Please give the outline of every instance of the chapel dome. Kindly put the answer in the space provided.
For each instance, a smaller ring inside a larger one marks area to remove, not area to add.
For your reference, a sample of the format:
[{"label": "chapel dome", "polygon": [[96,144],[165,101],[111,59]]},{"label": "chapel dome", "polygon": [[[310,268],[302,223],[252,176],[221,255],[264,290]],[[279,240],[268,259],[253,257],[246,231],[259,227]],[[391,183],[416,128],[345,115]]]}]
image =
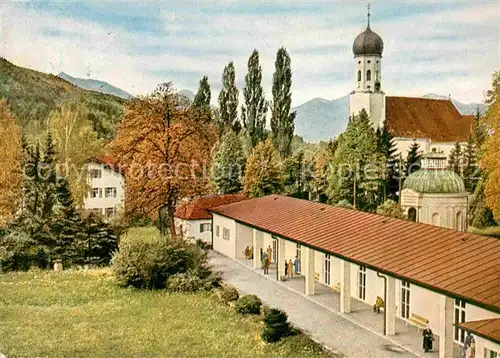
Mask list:
[{"label": "chapel dome", "polygon": [[439,152],[433,149],[433,151],[422,156],[422,169],[412,173],[406,179],[403,185],[403,189],[411,189],[420,193],[464,193],[466,191],[463,179],[455,172],[447,169],[447,157],[443,152]]},{"label": "chapel dome", "polygon": [[372,31],[369,25],[368,25],[365,31],[358,35],[354,41],[353,46],[353,52],[355,56],[362,55],[382,55],[384,45],[381,37],[376,33]]},{"label": "chapel dome", "polygon": [[455,172],[448,170],[427,170],[419,170],[409,175],[407,179],[404,182],[403,189],[411,189],[419,193],[428,193],[432,194],[436,193],[462,193],[466,192],[464,183],[461,177]]}]

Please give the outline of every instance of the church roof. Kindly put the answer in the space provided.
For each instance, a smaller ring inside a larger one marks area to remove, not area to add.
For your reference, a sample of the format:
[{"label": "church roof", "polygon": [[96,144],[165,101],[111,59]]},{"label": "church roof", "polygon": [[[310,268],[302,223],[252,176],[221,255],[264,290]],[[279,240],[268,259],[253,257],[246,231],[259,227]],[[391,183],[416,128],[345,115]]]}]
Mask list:
[{"label": "church roof", "polygon": [[437,142],[466,142],[469,138],[472,127],[473,116],[469,115],[462,115],[450,100],[406,97],[396,97],[388,96],[386,99],[386,121],[388,128],[395,137],[418,138],[427,138]]}]

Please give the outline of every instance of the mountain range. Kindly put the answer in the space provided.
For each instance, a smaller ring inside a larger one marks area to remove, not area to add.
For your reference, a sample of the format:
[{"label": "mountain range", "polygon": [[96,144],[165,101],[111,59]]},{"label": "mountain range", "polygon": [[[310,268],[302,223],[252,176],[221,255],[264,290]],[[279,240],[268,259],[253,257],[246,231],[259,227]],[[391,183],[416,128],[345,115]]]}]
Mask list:
[{"label": "mountain range", "polygon": [[126,99],[132,98],[133,96],[123,90],[103,81],[92,79],[85,79],[73,77],[61,71],[57,76],[83,89],[95,91],[100,92],[105,94],[109,94]]}]

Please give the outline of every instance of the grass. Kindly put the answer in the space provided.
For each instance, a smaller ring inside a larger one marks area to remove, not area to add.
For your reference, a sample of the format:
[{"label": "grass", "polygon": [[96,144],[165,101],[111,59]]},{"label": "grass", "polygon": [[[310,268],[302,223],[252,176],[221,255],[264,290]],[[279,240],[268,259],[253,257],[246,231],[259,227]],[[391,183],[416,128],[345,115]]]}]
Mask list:
[{"label": "grass", "polygon": [[236,314],[233,309],[222,304],[209,294],[175,294],[162,291],[145,291],[119,287],[108,269],[83,271],[65,271],[59,275],[51,271],[33,271],[18,273],[0,274],[0,352],[9,357],[159,357],[173,356],[180,357],[294,357],[332,356],[304,335],[291,336],[277,344],[264,344],[260,338],[262,325],[258,317],[243,317]]}]

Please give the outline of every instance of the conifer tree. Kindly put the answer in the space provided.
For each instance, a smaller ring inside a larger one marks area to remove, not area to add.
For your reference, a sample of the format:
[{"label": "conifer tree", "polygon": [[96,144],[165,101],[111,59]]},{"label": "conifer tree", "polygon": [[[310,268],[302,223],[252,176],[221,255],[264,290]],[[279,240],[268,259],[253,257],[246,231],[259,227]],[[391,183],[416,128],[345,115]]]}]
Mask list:
[{"label": "conifer tree", "polygon": [[244,181],[244,193],[249,197],[258,197],[282,192],[283,188],[283,180],[279,160],[279,155],[273,146],[269,139],[264,142],[260,142],[253,150],[247,160]]},{"label": "conifer tree", "polygon": [[232,60],[224,69],[222,76],[222,87],[218,97],[220,121],[224,132],[230,129],[237,133],[241,130],[241,125],[237,117],[238,101],[238,89],[236,88],[235,77],[235,68]]},{"label": "conifer tree", "polygon": [[113,253],[118,249],[118,242],[116,233],[111,226],[103,221],[101,217],[90,213],[85,219],[85,228],[76,245],[77,259],[75,263],[80,264],[105,265],[109,264]]},{"label": "conifer tree", "polygon": [[331,164],[331,170],[328,177],[328,189],[327,194],[332,204],[345,200],[352,204],[355,208],[367,211],[374,211],[381,201],[380,193],[381,181],[385,164],[385,156],[377,149],[377,137],[364,108],[359,114],[350,119],[346,131],[340,135],[337,148]]},{"label": "conifer tree", "polygon": [[280,48],[277,53],[275,64],[275,71],[273,77],[273,82],[272,91],[273,97],[271,113],[271,128],[273,144],[280,154],[281,158],[285,158],[291,155],[292,148],[291,146],[295,127],[294,120],[297,112],[291,112],[291,92],[292,78],[291,61],[288,53],[285,48]]},{"label": "conifer tree", "polygon": [[421,156],[419,152],[420,146],[417,142],[414,142],[408,151],[405,164],[405,171],[404,176],[406,177],[410,175],[412,173],[420,169],[420,166]]},{"label": "conifer tree", "polygon": [[246,159],[244,155],[241,143],[237,135],[233,131],[229,131],[224,134],[222,141],[215,153],[211,169],[212,180],[211,180],[214,191],[224,194],[237,193],[241,191]]},{"label": "conifer tree", "polygon": [[449,170],[453,171],[458,174],[461,174],[461,163],[462,153],[461,146],[459,142],[456,142],[454,148],[451,150],[450,155],[448,161],[448,166]]},{"label": "conifer tree", "polygon": [[210,107],[211,95],[211,91],[207,76],[203,76],[199,83],[199,88],[197,92],[193,101],[193,105],[202,108],[208,108]]},{"label": "conifer tree", "polygon": [[479,169],[477,165],[476,151],[473,136],[471,135],[464,150],[462,154],[463,172],[463,176],[465,187],[468,192],[473,193],[475,190],[479,174]]},{"label": "conifer tree", "polygon": [[265,99],[264,91],[262,85],[262,69],[259,63],[259,54],[257,50],[254,50],[248,61],[248,72],[245,77],[245,86],[243,91],[245,103],[242,107],[242,122],[247,134],[249,137],[252,148],[258,143],[265,140],[266,134],[265,130],[267,106]]},{"label": "conifer tree", "polygon": [[395,201],[396,197],[396,193],[399,189],[399,182],[398,178],[399,172],[399,161],[396,157],[396,152],[397,150],[393,135],[390,132],[385,123],[384,126],[376,131],[377,137],[377,145],[378,151],[384,155],[387,166],[387,170],[382,182],[382,200],[389,198]]}]

